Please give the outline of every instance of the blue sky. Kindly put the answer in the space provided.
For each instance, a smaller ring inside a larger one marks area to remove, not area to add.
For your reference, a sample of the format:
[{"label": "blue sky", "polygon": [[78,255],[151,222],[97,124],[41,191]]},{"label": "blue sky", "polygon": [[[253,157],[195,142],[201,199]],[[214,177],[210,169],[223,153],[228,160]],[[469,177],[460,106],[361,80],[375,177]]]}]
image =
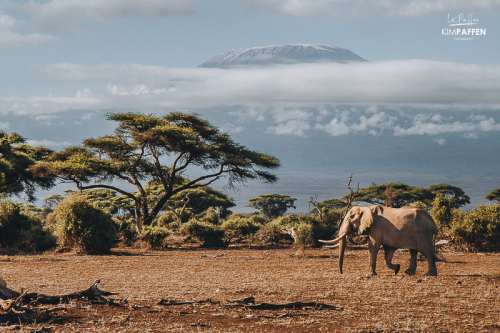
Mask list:
[{"label": "blue sky", "polygon": [[[497,170],[499,150],[492,142],[500,140],[500,1],[430,0],[411,1],[271,0],[139,0],[88,0],[16,1],[0,0],[0,130],[18,132],[35,144],[43,144],[55,149],[78,143],[84,138],[109,133],[114,125],[103,122],[103,114],[111,110],[119,110],[162,113],[173,110],[198,112],[247,146],[277,155],[283,162],[280,184],[270,187],[253,184],[234,195],[240,204],[261,191],[296,195],[302,202],[302,210],[306,210],[307,197],[320,193],[320,201],[344,194],[344,180],[354,170],[364,186],[393,180],[421,186],[444,182],[463,187],[477,205],[490,190],[500,187],[500,175]],[[311,64],[225,70],[195,68],[215,55],[236,48],[282,44],[327,44],[349,49],[370,62],[347,64]],[[476,24],[457,27],[485,29],[486,35],[466,36],[472,40],[459,40],[442,34],[442,29],[455,28],[449,25],[461,18]],[[382,154],[384,163],[366,163],[368,153],[373,161],[381,157],[376,148],[366,150],[367,142],[386,147]],[[318,162],[311,165],[301,161],[300,145],[316,153],[308,158]],[[339,153],[353,155],[351,161],[332,158]],[[420,155],[413,157],[422,168],[415,168],[409,151],[418,151]],[[444,151],[455,153],[446,159]],[[251,133],[262,133],[258,139]]]}]

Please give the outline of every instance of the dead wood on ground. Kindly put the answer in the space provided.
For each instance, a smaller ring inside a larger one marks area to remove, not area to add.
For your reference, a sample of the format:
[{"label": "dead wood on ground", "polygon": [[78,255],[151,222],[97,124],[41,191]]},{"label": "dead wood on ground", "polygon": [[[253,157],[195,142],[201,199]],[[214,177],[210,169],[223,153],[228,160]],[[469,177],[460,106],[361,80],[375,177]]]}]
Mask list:
[{"label": "dead wood on ground", "polygon": [[322,303],[312,302],[292,302],[288,303],[275,304],[271,303],[263,303],[252,305],[247,305],[245,309],[260,310],[269,310],[290,309],[295,309],[312,308],[315,310],[334,310],[341,311],[344,309],[341,307],[335,306]]},{"label": "dead wood on ground", "polygon": [[30,293],[26,290],[22,294],[7,288],[6,283],[2,280],[0,284],[0,323],[33,323],[54,322],[58,321],[63,322],[73,318],[56,316],[55,312],[66,309],[65,307],[47,308],[37,310],[34,306],[41,305],[58,305],[62,303],[67,303],[71,300],[87,300],[93,303],[98,302],[110,305],[120,305],[113,300],[104,298],[104,296],[118,295],[115,293],[103,291],[97,287],[101,280],[96,280],[92,286],[85,290],[64,295],[52,296],[36,293]]}]

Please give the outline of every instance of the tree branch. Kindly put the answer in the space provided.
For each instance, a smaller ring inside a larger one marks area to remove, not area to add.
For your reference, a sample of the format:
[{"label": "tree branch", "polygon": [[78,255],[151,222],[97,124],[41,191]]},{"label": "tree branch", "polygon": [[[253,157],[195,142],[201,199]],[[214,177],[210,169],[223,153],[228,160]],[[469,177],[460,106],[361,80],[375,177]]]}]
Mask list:
[{"label": "tree branch", "polygon": [[134,195],[119,188],[110,185],[98,184],[94,184],[96,185],[80,186],[81,191],[82,190],[87,190],[97,188],[104,188],[112,190],[122,194],[134,200],[134,201],[138,199],[134,196]]}]

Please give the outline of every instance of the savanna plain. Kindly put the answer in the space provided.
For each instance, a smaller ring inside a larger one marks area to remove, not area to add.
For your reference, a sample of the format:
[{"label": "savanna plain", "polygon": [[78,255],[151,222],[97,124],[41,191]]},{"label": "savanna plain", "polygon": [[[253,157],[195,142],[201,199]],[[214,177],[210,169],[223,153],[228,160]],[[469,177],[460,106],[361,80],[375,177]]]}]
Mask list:
[{"label": "savanna plain", "polygon": [[[61,305],[43,322],[2,322],[1,330],[27,332],[500,332],[500,253],[466,253],[441,250],[437,277],[424,277],[427,267],[426,261],[419,261],[416,276],[408,276],[403,273],[396,275],[384,265],[383,252],[378,255],[377,276],[368,275],[368,250],[362,247],[348,248],[344,263],[344,275],[337,271],[337,251],[325,249],[308,249],[300,256],[291,248],[256,248],[243,246],[221,249],[172,249],[158,251],[123,248],[114,249],[111,255],[95,256],[68,254],[18,255],[0,257],[1,276],[12,290],[27,290],[48,295],[60,295],[87,289],[99,278],[99,289],[119,294],[106,297],[112,302],[71,301]],[[392,262],[401,264],[403,272],[409,262],[409,252],[397,251]],[[253,305],[298,304],[295,308],[262,309]],[[34,311],[44,311],[44,305],[39,305]],[[178,300],[187,303],[175,305]]]}]

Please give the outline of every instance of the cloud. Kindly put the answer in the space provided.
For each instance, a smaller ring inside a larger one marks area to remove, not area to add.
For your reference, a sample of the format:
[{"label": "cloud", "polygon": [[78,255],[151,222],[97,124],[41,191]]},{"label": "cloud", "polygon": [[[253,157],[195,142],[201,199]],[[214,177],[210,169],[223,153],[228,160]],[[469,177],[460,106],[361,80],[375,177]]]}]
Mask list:
[{"label": "cloud", "polygon": [[[355,132],[366,132],[374,136],[379,135],[385,130],[391,128],[397,120],[396,117],[388,115],[384,112],[373,113],[373,107],[369,107],[365,112],[369,117],[363,115],[355,118],[354,116],[357,111],[355,108],[350,111],[345,110],[336,116],[327,124],[317,123],[314,128],[318,130],[326,131],[329,135],[334,136],[346,135]],[[355,119],[351,123],[350,121],[351,117]]]},{"label": "cloud", "polygon": [[89,97],[75,97],[55,96],[50,94],[45,96],[35,96],[26,98],[17,96],[11,97],[0,97],[0,100],[3,104],[3,109],[8,112],[11,112],[17,115],[27,115],[46,114],[62,112],[70,110],[97,109],[106,108],[106,100]]},{"label": "cloud", "polygon": [[394,133],[396,136],[415,135],[436,135],[444,133],[461,132],[471,132],[476,130],[477,126],[478,125],[467,122],[461,122],[457,121],[453,123],[438,124],[434,123],[416,121],[411,127],[407,128],[403,128],[398,125],[394,127]]},{"label": "cloud", "polygon": [[271,126],[266,129],[266,132],[276,134],[297,135],[295,136],[305,137],[305,131],[309,130],[311,127],[309,123],[303,120],[293,119],[294,120],[289,120],[279,124],[275,126]]},{"label": "cloud", "polygon": [[474,117],[467,117],[468,121],[441,122],[437,123],[429,121],[423,121],[421,116],[417,115],[414,120],[413,124],[409,127],[405,128],[399,125],[394,126],[394,135],[398,136],[417,135],[437,135],[445,133],[466,133],[463,137],[470,138],[477,138],[476,132],[481,132],[500,131],[500,123],[496,123],[493,117],[487,119],[482,115],[478,115]]},{"label": "cloud", "polygon": [[437,14],[459,12],[467,12],[492,11],[500,9],[500,3],[496,1],[443,0],[411,0],[407,1],[393,0],[377,0],[373,1],[359,0],[346,1],[344,0],[241,0],[257,9],[274,12],[285,15],[296,16],[317,16],[321,17],[350,18],[367,16],[370,17],[414,17]]},{"label": "cloud", "polygon": [[9,129],[10,123],[8,122],[0,122],[0,130],[4,131]]},{"label": "cloud", "polygon": [[88,0],[84,1],[78,0],[54,0],[42,3],[31,2],[18,6],[30,14],[35,25],[44,28],[55,28],[59,24],[63,22],[70,22],[88,20],[106,21],[126,17],[138,17],[151,18],[190,14],[194,11],[193,4],[199,0],[104,0]]},{"label": "cloud", "polygon": [[36,46],[34,45],[56,42],[58,38],[50,35],[37,33],[22,35],[9,30],[1,29],[0,27],[0,46],[11,47]]},{"label": "cloud", "polygon": [[245,128],[241,126],[232,124],[230,123],[225,123],[224,125],[219,128],[221,132],[229,133],[231,134],[243,132]]},{"label": "cloud", "polygon": [[446,140],[443,138],[434,138],[433,141],[434,142],[441,146],[446,144]]},{"label": "cloud", "polygon": [[80,82],[87,87],[97,84],[101,87],[93,87],[92,98],[88,98],[96,103],[95,107],[188,108],[230,106],[241,106],[259,109],[271,107],[300,107],[328,105],[355,105],[370,106],[370,112],[376,113],[379,106],[404,106],[431,109],[441,108],[462,110],[479,109],[496,109],[500,107],[500,95],[497,90],[500,77],[500,66],[486,66],[422,60],[404,60],[345,64],[332,63],[287,65],[268,67],[228,69],[198,68],[173,68],[135,64],[102,64],[85,66],[76,64],[62,63],[36,67],[45,75],[62,83],[67,81]]},{"label": "cloud", "polygon": [[229,111],[227,114],[232,115],[237,117],[239,122],[241,122],[252,121],[252,120],[261,122],[266,120],[265,113],[266,115],[266,109],[260,109],[249,107],[251,108],[246,108],[242,109],[240,108],[235,111]]},{"label": "cloud", "polygon": [[43,139],[44,140],[39,140],[33,139],[35,140],[26,140],[26,143],[31,146],[40,146],[53,147],[70,146],[71,144],[70,142],[66,141],[59,142]]},{"label": "cloud", "polygon": [[463,137],[467,139],[477,139],[480,137],[475,133],[466,133],[468,134],[464,134]]},{"label": "cloud", "polygon": [[292,120],[306,121],[308,119],[312,116],[312,113],[304,110],[296,109],[291,109],[293,110],[288,109],[278,108],[273,111],[272,114],[274,121],[280,123]]},{"label": "cloud", "polygon": [[13,28],[17,25],[19,21],[13,17],[9,15],[0,15],[0,29],[9,29],[9,30]]}]

